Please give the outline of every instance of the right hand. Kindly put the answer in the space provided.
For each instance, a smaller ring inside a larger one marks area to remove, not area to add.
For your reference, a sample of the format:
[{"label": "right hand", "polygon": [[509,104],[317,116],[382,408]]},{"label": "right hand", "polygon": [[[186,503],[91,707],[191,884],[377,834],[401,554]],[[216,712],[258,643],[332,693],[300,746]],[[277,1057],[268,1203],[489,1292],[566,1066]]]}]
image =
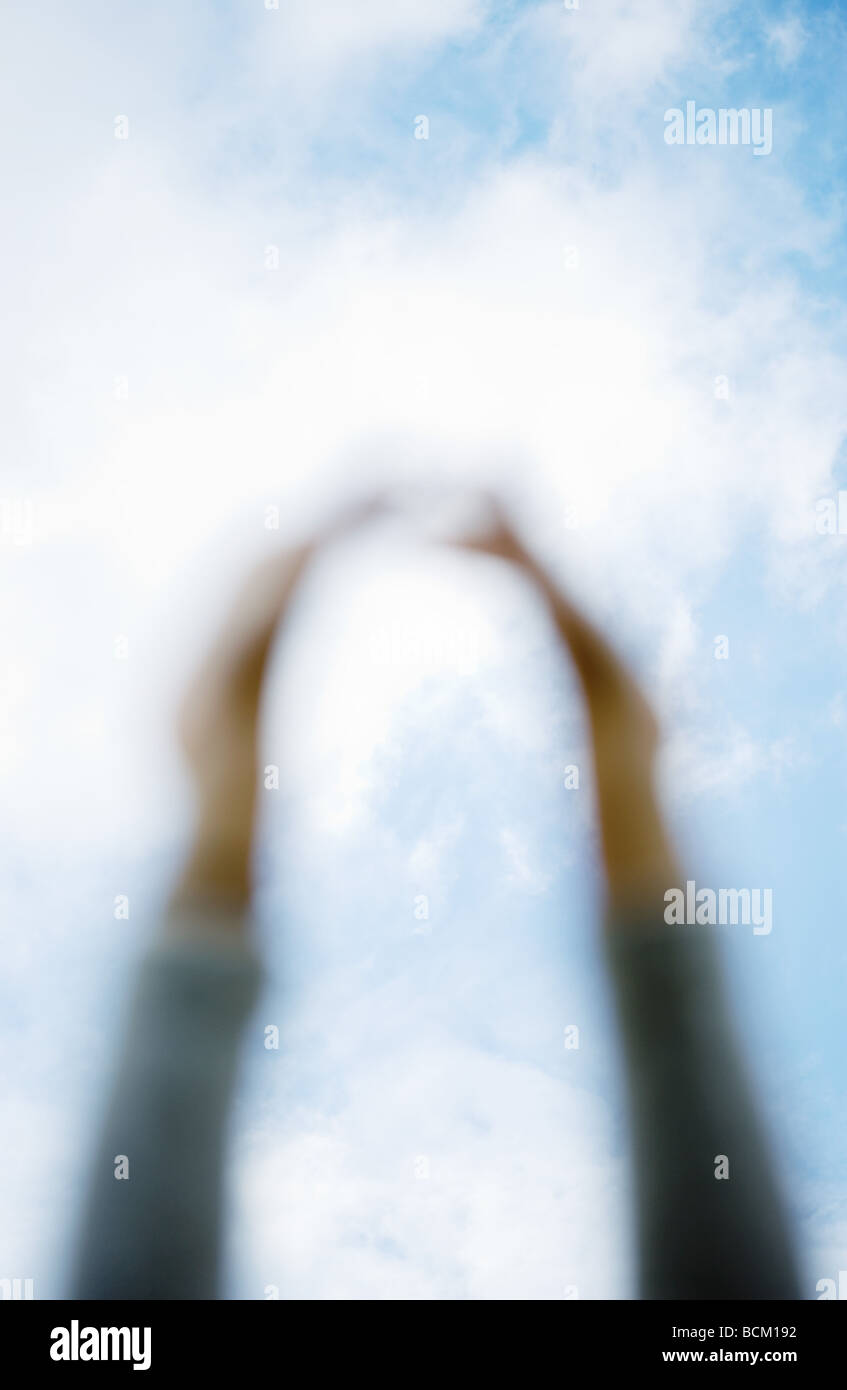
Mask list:
[{"label": "right hand", "polygon": [[499,558],[517,567],[534,584],[548,604],[558,632],[571,655],[584,693],[591,729],[606,874],[613,917],[632,916],[646,909],[652,916],[662,899],[665,889],[678,884],[680,875],[654,789],[654,766],[659,743],[659,728],[655,715],[637,682],[602,634],[573,604],[549,573],[524,544],[503,507],[494,502],[492,522],[482,533],[466,535],[453,542],[466,549]]}]

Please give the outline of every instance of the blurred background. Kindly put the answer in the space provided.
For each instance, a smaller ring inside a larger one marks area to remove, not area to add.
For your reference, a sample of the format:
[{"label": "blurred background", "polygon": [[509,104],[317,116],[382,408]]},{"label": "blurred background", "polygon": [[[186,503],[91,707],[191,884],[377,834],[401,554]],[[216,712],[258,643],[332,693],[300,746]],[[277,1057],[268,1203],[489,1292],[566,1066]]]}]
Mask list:
[{"label": "blurred background", "polygon": [[[270,978],[247,1039],[230,1174],[228,1295],[243,1298],[511,1299],[620,1298],[633,1295],[621,1090],[600,952],[590,763],[576,690],[531,595],[499,568],[427,543],[428,499],[479,485],[509,487],[528,537],[632,661],[664,717],[664,796],[698,885],[773,888],[774,931],[722,928],[734,997],[802,1244],[805,1297],[847,1267],[844,1003],[847,493],[838,534],[825,529],[847,480],[844,213],[846,16],[842,4],[448,0],[245,0],[241,3],[7,2],[0,45],[1,255],[5,329],[0,345],[2,702],[0,1278],[33,1278],[36,1298],[60,1297],[91,1132],[117,1044],[132,968],[152,934],[188,831],[191,812],[170,729],[179,689],[241,572],[340,497],[386,481],[406,488],[408,520],[340,548],[311,573],[268,691],[264,764],[280,774],[264,795],[257,918]],[[665,110],[701,107],[773,108],[773,149],[665,144]]]}]

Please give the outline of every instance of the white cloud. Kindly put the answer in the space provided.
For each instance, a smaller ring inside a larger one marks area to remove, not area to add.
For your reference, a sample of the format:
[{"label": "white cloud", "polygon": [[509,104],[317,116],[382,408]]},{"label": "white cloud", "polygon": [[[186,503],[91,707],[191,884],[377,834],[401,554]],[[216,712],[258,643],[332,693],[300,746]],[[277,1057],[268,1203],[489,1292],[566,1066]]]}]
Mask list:
[{"label": "white cloud", "polygon": [[799,15],[793,14],[765,26],[766,42],[774,51],[778,61],[782,66],[787,67],[795,63],[805,47],[808,37],[806,29]]},{"label": "white cloud", "polygon": [[288,1136],[272,1145],[256,1135],[240,1169],[239,1216],[260,1298],[265,1284],[278,1285],[281,1295],[325,1299],[562,1299],[571,1285],[585,1298],[626,1296],[626,1240],[620,1207],[621,1164],[608,1158],[609,1122],[604,1107],[574,1085],[474,1051],[428,1042],[375,1062],[347,1077],[344,1104],[330,1116],[304,1113],[281,1121]]}]

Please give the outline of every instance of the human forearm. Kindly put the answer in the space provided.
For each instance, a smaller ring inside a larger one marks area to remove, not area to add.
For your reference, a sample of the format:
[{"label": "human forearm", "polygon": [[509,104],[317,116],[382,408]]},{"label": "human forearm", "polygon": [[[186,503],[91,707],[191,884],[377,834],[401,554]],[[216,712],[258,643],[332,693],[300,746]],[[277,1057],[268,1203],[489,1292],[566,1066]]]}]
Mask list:
[{"label": "human forearm", "polygon": [[161,1299],[211,1298],[216,1296],[224,1142],[241,1034],[260,983],[260,968],[231,909],[208,906],[170,910],[167,932],[143,961],[135,989],[120,1060],[96,1149],[72,1293],[80,1298]]},{"label": "human forearm", "polygon": [[787,1299],[800,1297],[786,1220],[750,1085],[728,1012],[715,944],[707,937],[689,935],[697,928],[669,927],[655,917],[642,915],[613,921],[605,943],[622,1039],[634,1157],[640,1297],[651,1299]]}]

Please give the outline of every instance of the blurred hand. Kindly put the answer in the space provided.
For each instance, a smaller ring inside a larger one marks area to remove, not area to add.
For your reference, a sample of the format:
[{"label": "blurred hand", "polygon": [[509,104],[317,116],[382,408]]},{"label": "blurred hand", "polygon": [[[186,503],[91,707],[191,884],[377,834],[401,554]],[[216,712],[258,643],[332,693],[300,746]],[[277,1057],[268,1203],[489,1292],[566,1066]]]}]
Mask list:
[{"label": "blurred hand", "polygon": [[613,919],[654,911],[662,906],[665,888],[678,884],[679,872],[661,816],[653,784],[654,767],[659,741],[658,722],[640,687],[604,637],[574,605],[520,537],[502,505],[491,503],[491,521],[485,532],[463,536],[455,542],[463,548],[499,558],[517,567],[535,586],[548,604],[554,623],[573,660],[584,693],[591,728],[606,873]]},{"label": "blurred hand", "polygon": [[184,698],[178,721],[180,740],[194,781],[198,807],[197,827],[192,852],[177,891],[177,898],[210,897],[243,904],[249,896],[250,863],[256,808],[259,757],[258,736],[261,695],[272,643],[283,624],[309,560],[320,550],[384,510],[378,497],[344,509],[311,536],[259,565],[244,583]]}]

